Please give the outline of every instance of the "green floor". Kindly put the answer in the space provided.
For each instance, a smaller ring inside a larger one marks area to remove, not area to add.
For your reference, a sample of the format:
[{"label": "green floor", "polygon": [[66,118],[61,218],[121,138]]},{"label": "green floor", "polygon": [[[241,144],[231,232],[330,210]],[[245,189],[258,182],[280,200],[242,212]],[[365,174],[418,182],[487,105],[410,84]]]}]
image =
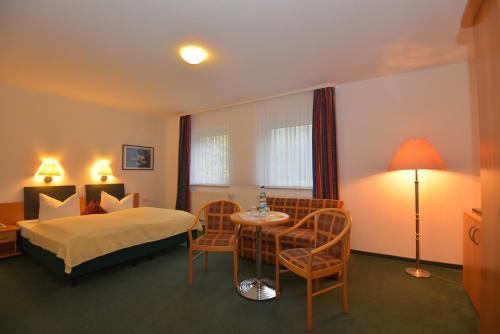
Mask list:
[{"label": "green floor", "polygon": [[[282,296],[279,300],[260,302],[246,301],[231,288],[231,256],[227,254],[210,254],[209,272],[203,272],[201,258],[195,265],[193,288],[187,288],[187,248],[178,246],[159,254],[151,261],[143,261],[136,267],[124,265],[82,278],[78,287],[72,288],[55,278],[33,260],[25,256],[0,261],[0,334],[71,333],[256,333],[300,333],[305,331],[305,281],[290,273],[284,274]],[[350,300],[350,314],[342,314],[340,291],[329,292],[314,299],[314,327],[316,333],[477,333],[478,319],[461,285],[461,270],[427,266],[436,276],[427,280],[415,280],[402,272],[409,263],[353,253],[349,264]],[[240,259],[240,280],[254,275],[254,263]],[[273,268],[267,265],[263,271],[269,276],[273,274]]]}]

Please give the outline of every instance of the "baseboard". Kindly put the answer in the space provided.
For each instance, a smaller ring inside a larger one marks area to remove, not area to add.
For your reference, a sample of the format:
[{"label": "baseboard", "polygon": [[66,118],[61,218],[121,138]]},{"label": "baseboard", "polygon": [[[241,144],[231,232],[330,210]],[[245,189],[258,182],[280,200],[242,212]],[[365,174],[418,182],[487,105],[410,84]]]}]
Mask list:
[{"label": "baseboard", "polygon": [[[412,263],[416,262],[414,258],[409,258],[392,255],[377,253],[358,250],[351,249],[351,253],[360,254],[370,256],[386,258],[398,260]],[[423,264],[425,264],[443,267],[455,269],[460,269],[460,271],[463,267],[464,266],[458,264],[454,264],[424,260],[419,261]]]}]

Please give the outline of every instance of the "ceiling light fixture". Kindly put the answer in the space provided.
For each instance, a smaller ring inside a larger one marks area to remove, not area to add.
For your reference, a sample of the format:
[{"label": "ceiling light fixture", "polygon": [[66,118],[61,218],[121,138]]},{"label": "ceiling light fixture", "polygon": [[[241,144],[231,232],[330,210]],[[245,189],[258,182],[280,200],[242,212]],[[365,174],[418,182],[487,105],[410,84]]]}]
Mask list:
[{"label": "ceiling light fixture", "polygon": [[190,45],[192,46],[185,46],[180,49],[180,54],[183,60],[190,64],[196,65],[202,62],[206,59],[208,55],[207,51],[200,47],[194,46]]}]

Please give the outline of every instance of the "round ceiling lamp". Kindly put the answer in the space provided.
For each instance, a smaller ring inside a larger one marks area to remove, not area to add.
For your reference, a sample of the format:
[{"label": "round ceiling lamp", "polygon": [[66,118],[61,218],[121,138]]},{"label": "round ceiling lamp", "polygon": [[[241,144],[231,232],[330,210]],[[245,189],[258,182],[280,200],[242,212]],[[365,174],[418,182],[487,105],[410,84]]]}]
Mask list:
[{"label": "round ceiling lamp", "polygon": [[197,65],[195,64],[199,64],[202,62],[206,59],[208,55],[207,51],[200,47],[189,45],[191,46],[185,46],[180,49],[180,55],[184,61],[185,61],[190,64]]}]

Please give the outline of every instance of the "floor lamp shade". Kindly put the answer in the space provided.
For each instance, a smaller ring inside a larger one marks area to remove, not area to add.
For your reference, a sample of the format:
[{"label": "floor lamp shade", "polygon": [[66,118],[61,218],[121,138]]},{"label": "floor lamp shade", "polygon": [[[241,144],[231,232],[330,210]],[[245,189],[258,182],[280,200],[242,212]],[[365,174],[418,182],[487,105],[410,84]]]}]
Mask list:
[{"label": "floor lamp shade", "polygon": [[424,138],[417,138],[405,141],[400,147],[389,166],[388,170],[425,169],[447,169],[442,159],[430,143]]},{"label": "floor lamp shade", "polygon": [[423,138],[406,140],[400,147],[388,168],[388,170],[404,170],[411,169],[415,170],[415,210],[416,252],[416,264],[415,268],[407,268],[406,271],[409,275],[419,278],[427,278],[431,276],[429,272],[420,268],[420,248],[419,246],[420,236],[419,192],[418,169],[446,169],[445,164],[437,152],[427,140]]}]

